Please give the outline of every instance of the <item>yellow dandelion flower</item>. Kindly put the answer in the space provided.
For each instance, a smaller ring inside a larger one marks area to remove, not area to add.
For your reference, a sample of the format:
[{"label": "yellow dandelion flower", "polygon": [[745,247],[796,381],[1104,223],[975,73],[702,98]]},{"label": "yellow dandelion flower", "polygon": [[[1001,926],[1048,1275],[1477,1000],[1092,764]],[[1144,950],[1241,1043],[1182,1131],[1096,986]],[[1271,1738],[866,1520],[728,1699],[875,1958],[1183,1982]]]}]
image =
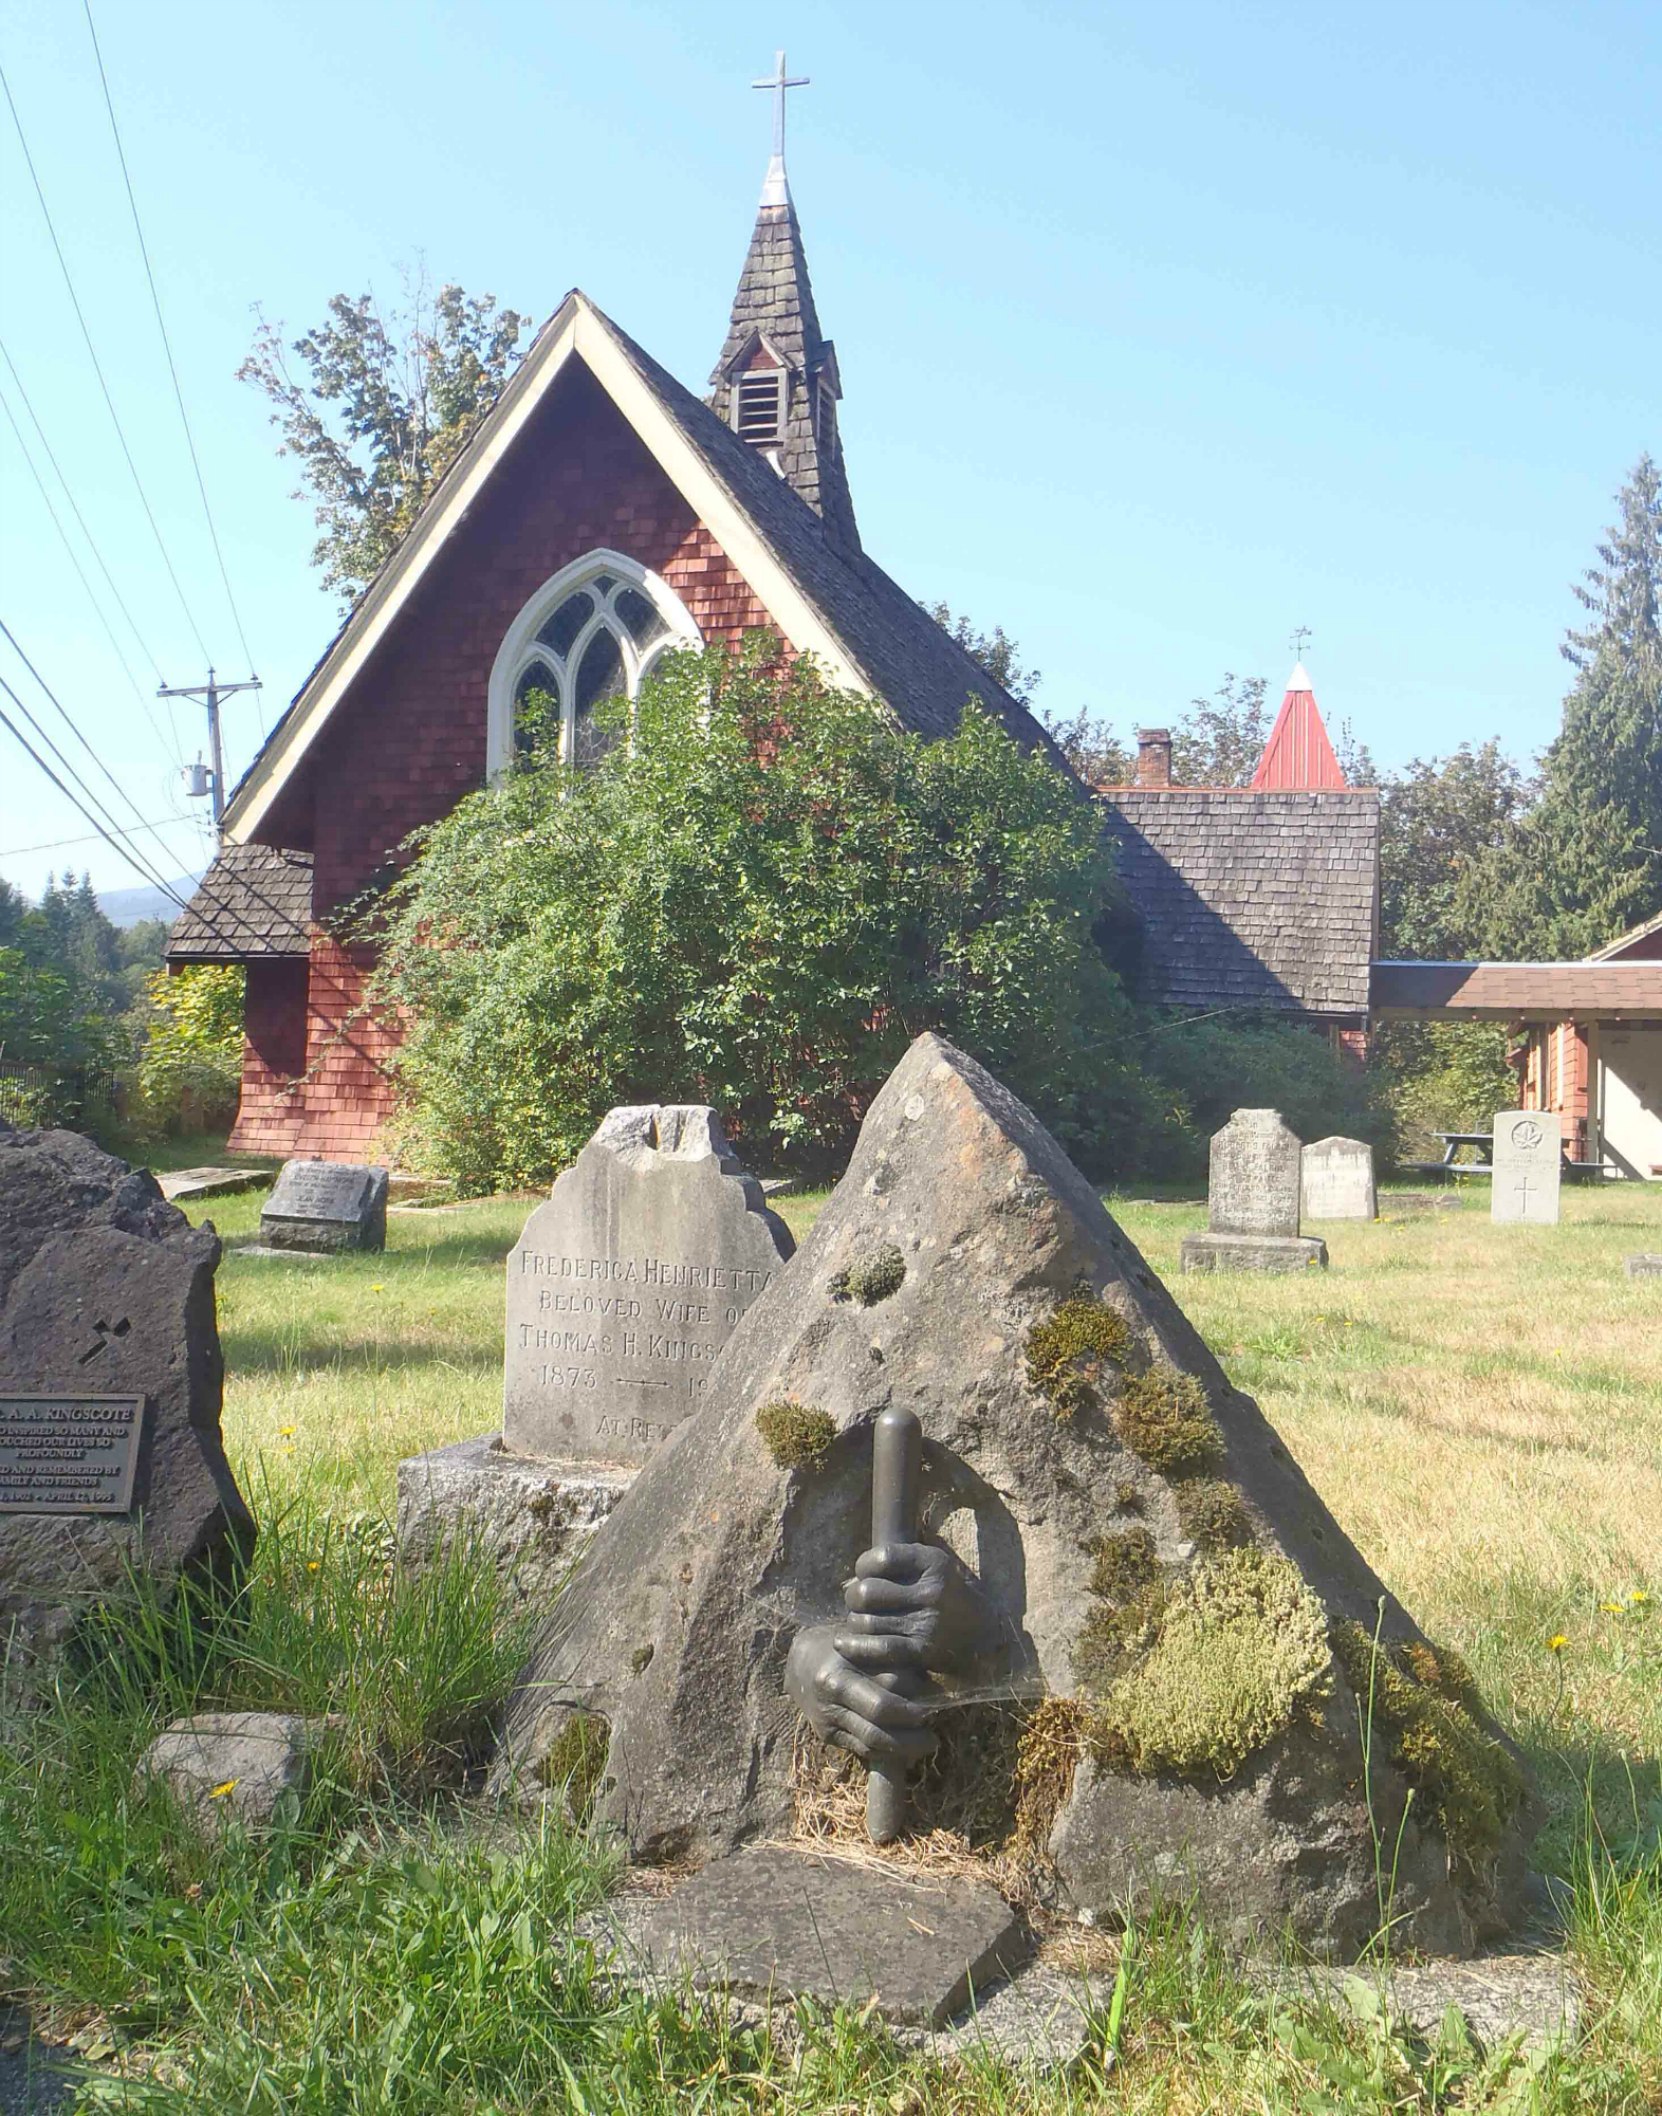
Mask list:
[{"label": "yellow dandelion flower", "polygon": [[1601,1610],[1607,1613],[1623,1613],[1623,1603],[1608,1600],[1600,1603]]},{"label": "yellow dandelion flower", "polygon": [[278,1429],[280,1438],[291,1438],[295,1433],[297,1429],[292,1426],[286,1426]]},{"label": "yellow dandelion flower", "polygon": [[1556,1654],[1562,1652],[1570,1642],[1567,1635],[1557,1632],[1546,1641],[1548,1650]]},{"label": "yellow dandelion flower", "polygon": [[210,1798],[217,1800],[228,1796],[241,1781],[237,1778],[232,1778],[212,1788],[210,1794]]},{"label": "yellow dandelion flower", "polygon": [[373,1292],[378,1293],[385,1290],[384,1283],[372,1283],[370,1290]]},{"label": "yellow dandelion flower", "polygon": [[1631,1592],[1629,1599],[1632,1604],[1641,1606],[1649,1603],[1651,1597],[1647,1591],[1642,1589],[1636,1589]]},{"label": "yellow dandelion flower", "polygon": [[319,1570],[320,1562],[319,1560],[308,1561],[306,1569],[310,1572],[315,1572]]}]

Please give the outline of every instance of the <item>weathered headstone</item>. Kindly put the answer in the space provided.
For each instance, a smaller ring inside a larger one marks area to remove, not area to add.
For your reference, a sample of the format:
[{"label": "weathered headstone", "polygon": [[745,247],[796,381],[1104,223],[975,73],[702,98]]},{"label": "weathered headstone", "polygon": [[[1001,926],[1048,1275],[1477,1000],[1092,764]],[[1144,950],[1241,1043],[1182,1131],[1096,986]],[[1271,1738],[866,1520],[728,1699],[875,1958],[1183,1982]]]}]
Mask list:
[{"label": "weathered headstone", "polygon": [[430,1561],[462,1526],[495,1555],[516,1599],[545,1600],[625,1491],[639,1463],[701,1403],[716,1358],[744,1312],[771,1284],[795,1248],[789,1231],[731,1152],[714,1111],[705,1106],[653,1105],[614,1109],[527,1224],[507,1263],[503,1430],[398,1465],[400,1553],[410,1565]]},{"label": "weathered headstone", "polygon": [[223,1367],[215,1320],[213,1279],[221,1248],[212,1227],[196,1228],[161,1196],[152,1175],[121,1162],[74,1132],[14,1130],[0,1123],[0,1660],[51,1653],[87,1606],[121,1591],[135,1567],[170,1585],[183,1572],[229,1572],[253,1541],[253,1524],[224,1457],[219,1431]]},{"label": "weathered headstone", "polygon": [[728,1147],[714,1110],[699,1106],[654,1105],[614,1109],[531,1217],[508,1259],[503,1441],[510,1454],[575,1463],[637,1464],[702,1401],[713,1363],[744,1312],[771,1284],[794,1245]]},{"label": "weathered headstone", "polygon": [[327,1254],[351,1250],[380,1251],[385,1248],[388,1175],[383,1167],[293,1159],[285,1164],[261,1213],[260,1231],[263,1242],[271,1248]]},{"label": "weathered headstone", "polygon": [[1491,1219],[1497,1222],[1558,1223],[1561,1174],[1561,1133],[1556,1117],[1552,1113],[1514,1110],[1495,1113],[1493,1125],[1493,1173],[1491,1195]]},{"label": "weathered headstone", "polygon": [[[1351,1959],[1379,1925],[1377,1843],[1392,1847],[1395,1931],[1410,1945],[1463,1951],[1519,1912],[1530,1811],[1520,1764],[1452,1656],[1440,1656],[1372,1572],[1249,1397],[1239,1394],[1086,1180],[1029,1111],[972,1059],[925,1035],[871,1105],[850,1165],[797,1256],[742,1319],[712,1373],[704,1407],[657,1448],[590,1545],[508,1704],[493,1782],[498,1793],[561,1784],[573,1754],[606,1742],[595,1807],[640,1860],[712,1861],[748,1843],[851,1837],[867,1859],[870,1781],[825,1778],[859,1761],[901,1771],[938,1735],[930,1767],[905,1777],[913,1868],[964,1814],[1063,1911],[1106,1919],[1165,1895],[1193,1899],[1227,1933],[1291,1931],[1324,1956]],[[888,1553],[872,1546],[879,1421],[902,1408],[921,1423],[921,1457],[905,1511],[917,1538]],[[1365,1773],[1356,1700],[1370,1691],[1375,1637],[1388,1690]],[[912,1653],[930,1681],[924,1698],[881,1680]],[[1475,1789],[1465,1811],[1438,1791],[1445,1769]],[[758,1951],[792,1936],[757,1927]]]},{"label": "weathered headstone", "polygon": [[1182,1271],[1295,1272],[1328,1264],[1325,1243],[1300,1235],[1301,1147],[1297,1137],[1274,1109],[1242,1108],[1210,1139],[1207,1233],[1184,1236],[1179,1257]]},{"label": "weathered headstone", "polygon": [[1363,1141],[1335,1135],[1303,1146],[1301,1160],[1301,1208],[1303,1220],[1373,1220],[1377,1215],[1377,1199],[1372,1145]]}]

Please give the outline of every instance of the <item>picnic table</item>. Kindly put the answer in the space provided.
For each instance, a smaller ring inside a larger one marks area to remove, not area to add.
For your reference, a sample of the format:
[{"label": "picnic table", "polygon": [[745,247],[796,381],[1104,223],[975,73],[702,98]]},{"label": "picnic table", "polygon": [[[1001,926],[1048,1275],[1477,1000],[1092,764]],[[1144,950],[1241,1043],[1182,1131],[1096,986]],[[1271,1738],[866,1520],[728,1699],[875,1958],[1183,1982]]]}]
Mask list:
[{"label": "picnic table", "polygon": [[[1448,1176],[1493,1175],[1493,1132],[1438,1131],[1433,1134],[1444,1143],[1441,1159],[1402,1164],[1424,1173],[1433,1173]],[[1560,1140],[1562,1174],[1572,1179],[1602,1174],[1603,1163],[1595,1161],[1577,1161],[1571,1157],[1567,1141]],[[1462,1149],[1471,1149],[1476,1156],[1475,1160],[1461,1161],[1458,1157]]]}]

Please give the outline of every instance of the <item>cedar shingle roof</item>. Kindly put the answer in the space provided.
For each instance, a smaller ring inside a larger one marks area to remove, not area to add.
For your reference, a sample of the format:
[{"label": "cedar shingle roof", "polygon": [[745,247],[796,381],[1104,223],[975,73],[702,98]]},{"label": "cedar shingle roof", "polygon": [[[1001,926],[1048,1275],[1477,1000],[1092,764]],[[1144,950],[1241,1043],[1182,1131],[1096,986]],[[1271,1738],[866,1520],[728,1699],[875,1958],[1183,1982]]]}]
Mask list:
[{"label": "cedar shingle roof", "polygon": [[252,844],[225,844],[171,930],[165,952],[168,963],[222,963],[252,959],[304,956],[308,953],[312,902],[313,855]]},{"label": "cedar shingle roof", "polygon": [[1147,935],[1139,984],[1142,996],[1161,1004],[1197,1008],[1254,1007],[1327,1016],[1361,1016],[1367,1012],[1376,920],[1379,802],[1376,790],[1275,792],[1232,789],[1124,788],[1101,794],[1125,887]]},{"label": "cedar shingle roof", "polygon": [[597,320],[711,473],[751,519],[798,586],[903,725],[930,738],[955,730],[967,697],[974,693],[1024,748],[1040,747],[1060,763],[1060,753],[1036,718],[997,684],[926,611],[863,552],[836,549],[818,515],[769,463],[608,318],[594,310]]},{"label": "cedar shingle roof", "polygon": [[1445,1014],[1456,1018],[1557,1020],[1662,1016],[1662,961],[1607,962],[1596,960],[1534,963],[1379,961],[1372,966],[1372,1001],[1375,1012],[1413,1018]]},{"label": "cedar shingle roof", "polygon": [[787,193],[782,202],[761,205],[736,293],[727,338],[711,381],[709,404],[722,423],[732,426],[732,395],[737,375],[759,338],[783,361],[787,373],[786,412],[778,453],[783,476],[823,519],[827,536],[845,549],[858,552],[859,541],[834,412],[824,423],[815,417],[819,388],[840,396],[834,349],[820,330],[797,215]]}]

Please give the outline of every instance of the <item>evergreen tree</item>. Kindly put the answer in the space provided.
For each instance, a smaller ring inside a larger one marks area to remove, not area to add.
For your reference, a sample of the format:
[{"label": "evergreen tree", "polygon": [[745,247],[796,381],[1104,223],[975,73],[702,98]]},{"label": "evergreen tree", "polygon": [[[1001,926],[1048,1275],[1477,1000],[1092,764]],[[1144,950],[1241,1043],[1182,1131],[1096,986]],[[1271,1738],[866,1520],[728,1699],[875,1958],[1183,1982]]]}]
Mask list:
[{"label": "evergreen tree", "polygon": [[1488,863],[1494,884],[1487,936],[1491,951],[1510,955],[1577,956],[1591,951],[1662,908],[1662,475],[1645,454],[1619,496],[1621,520],[1598,547],[1599,562],[1573,592],[1594,621],[1568,633],[1563,651],[1579,673],[1566,702],[1562,730],[1545,755],[1541,798],[1504,854]]}]

